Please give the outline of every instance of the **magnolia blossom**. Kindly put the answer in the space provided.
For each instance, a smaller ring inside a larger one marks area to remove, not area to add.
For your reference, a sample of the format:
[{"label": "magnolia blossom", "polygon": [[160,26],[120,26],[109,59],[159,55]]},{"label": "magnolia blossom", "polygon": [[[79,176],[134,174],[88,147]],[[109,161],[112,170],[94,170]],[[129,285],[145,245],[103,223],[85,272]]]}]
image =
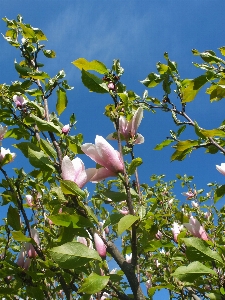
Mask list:
[{"label": "magnolia blossom", "polygon": [[208,240],[208,237],[206,232],[204,228],[203,228],[198,220],[192,216],[189,219],[189,223],[185,223],[183,224],[191,233],[193,235],[196,237],[200,238],[204,240]]},{"label": "magnolia blossom", "polygon": [[9,149],[4,149],[6,148],[1,147],[0,157],[0,161],[1,163],[4,158],[6,154],[10,154],[12,158],[10,161],[10,162],[13,161],[14,157],[15,159],[16,154],[15,153],[11,153]]},{"label": "magnolia blossom", "polygon": [[211,218],[211,213],[208,211],[204,213],[204,217],[209,220],[210,216]]},{"label": "magnolia blossom", "polygon": [[86,238],[82,237],[77,236],[79,237],[77,237],[77,242],[84,244],[86,246],[87,246],[87,242]]},{"label": "magnolia blossom", "polygon": [[225,175],[225,163],[221,163],[220,167],[219,165],[216,165],[216,169],[223,175]]},{"label": "magnolia blossom", "polygon": [[16,263],[17,263],[17,265],[25,270],[29,270],[28,269],[31,263],[31,261],[29,257],[25,259],[25,250],[23,245],[20,252]]},{"label": "magnolia blossom", "polygon": [[2,141],[6,132],[7,132],[7,128],[9,127],[6,126],[2,127],[4,126],[0,125],[0,141]]},{"label": "magnolia blossom", "polygon": [[95,174],[97,169],[93,168],[85,169],[84,164],[81,159],[77,157],[71,161],[69,157],[65,156],[62,161],[62,167],[61,165],[62,173],[62,178],[65,180],[69,180],[74,182],[81,188],[89,181],[90,181]]},{"label": "magnolia blossom", "polygon": [[155,261],[156,268],[160,268],[158,267],[162,264],[161,263],[160,264],[157,258]]},{"label": "magnolia blossom", "polygon": [[169,200],[168,203],[169,205],[173,205],[172,204],[174,200],[173,198]]},{"label": "magnolia blossom", "polygon": [[129,256],[127,253],[125,258],[127,263],[131,263],[132,259],[132,252]]},{"label": "magnolia blossom", "polygon": [[109,298],[110,294],[109,294],[105,292],[104,292],[101,297],[100,300],[104,300]]},{"label": "magnolia blossom", "polygon": [[34,199],[32,195],[27,195],[25,196],[27,204],[31,207],[34,205]]},{"label": "magnolia blossom", "polygon": [[66,125],[64,125],[62,129],[62,133],[66,135],[66,133],[67,135],[70,129],[70,125],[68,124]]},{"label": "magnolia blossom", "polygon": [[108,89],[111,90],[115,90],[115,86],[113,82],[109,82],[108,85]]},{"label": "magnolia blossom", "polygon": [[148,279],[145,283],[147,290],[152,287],[152,283],[150,279]]},{"label": "magnolia blossom", "polygon": [[97,169],[97,170],[95,174],[91,179],[92,182],[97,182],[102,180],[108,177],[115,176],[119,173],[123,173],[124,167],[122,159],[120,153],[116,150],[101,136],[97,135],[95,139],[95,144],[87,143],[83,144],[81,147],[82,151],[93,160],[97,163],[104,167]]},{"label": "magnolia blossom", "polygon": [[158,230],[158,231],[155,236],[158,240],[161,240],[163,235],[162,236],[162,232]]},{"label": "magnolia blossom", "polygon": [[[34,258],[38,255],[37,254],[32,244],[28,242],[26,244],[25,242],[25,247],[27,254],[29,258]],[[40,244],[40,241],[38,231],[35,229],[33,228],[29,231],[31,232],[31,236],[39,247]]]},{"label": "magnolia blossom", "polygon": [[[139,107],[129,122],[124,116],[120,116],[119,121],[119,127],[120,135],[121,133],[126,141],[127,141],[131,138],[135,138],[135,143],[138,144],[144,143],[144,137],[140,134],[137,133],[137,130],[140,124],[143,117],[143,109]],[[111,134],[106,137],[109,139],[116,139],[112,136],[115,134]]]},{"label": "magnolia blossom", "polygon": [[19,108],[17,107],[21,108],[27,103],[27,99],[26,101],[23,96],[14,95],[13,98],[13,100],[17,108]]},{"label": "magnolia blossom", "polygon": [[194,201],[191,201],[192,206],[195,208],[199,207],[199,206],[198,202]]},{"label": "magnolia blossom", "polygon": [[176,221],[175,223],[174,221],[173,226],[171,229],[172,232],[174,237],[174,241],[177,242],[177,238],[179,234],[183,228],[183,225],[179,225]]},{"label": "magnolia blossom", "polygon": [[196,193],[191,191],[191,190],[187,192],[184,192],[181,194],[187,197],[187,200],[191,199],[196,196]]},{"label": "magnolia blossom", "polygon": [[129,211],[127,207],[123,207],[122,209],[118,210],[121,214],[125,215],[129,214]]},{"label": "magnolia blossom", "polygon": [[99,255],[103,258],[107,257],[106,256],[106,246],[100,236],[96,233],[94,233],[94,240],[96,249]]}]

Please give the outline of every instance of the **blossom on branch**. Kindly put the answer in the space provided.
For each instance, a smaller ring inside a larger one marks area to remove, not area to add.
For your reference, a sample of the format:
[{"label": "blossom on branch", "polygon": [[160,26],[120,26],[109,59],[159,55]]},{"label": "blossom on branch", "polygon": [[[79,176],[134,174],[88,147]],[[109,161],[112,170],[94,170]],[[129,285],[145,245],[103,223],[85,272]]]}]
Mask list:
[{"label": "blossom on branch", "polygon": [[181,194],[187,197],[187,200],[194,198],[196,196],[196,192],[194,190],[194,192],[191,190],[187,191],[189,192],[184,192]]},{"label": "blossom on branch", "polygon": [[[134,143],[137,144],[145,143],[144,142],[144,138],[141,134],[137,133],[137,130],[140,124],[143,117],[143,109],[140,107],[139,107],[129,122],[124,116],[120,116],[119,121],[119,129],[120,133],[124,138],[128,142],[130,138],[134,139]],[[114,140],[114,134],[111,134],[107,136],[107,139]]]},{"label": "blossom on branch", "polygon": [[106,246],[100,236],[96,233],[94,233],[94,237],[95,247],[99,255],[103,258],[107,257],[106,256]]},{"label": "blossom on branch", "polygon": [[62,133],[66,135],[66,133],[67,135],[70,129],[70,125],[68,124],[66,125],[64,125],[62,129]]},{"label": "blossom on branch", "polygon": [[189,223],[184,223],[183,225],[190,231],[193,236],[200,238],[204,240],[208,240],[208,238],[207,234],[205,230],[198,220],[192,216],[189,219]]},{"label": "blossom on branch", "polygon": [[183,225],[179,225],[176,221],[175,223],[174,221],[173,226],[171,229],[172,233],[173,233],[174,241],[177,242],[177,238],[179,234],[183,228]]},{"label": "blossom on branch", "polygon": [[131,263],[132,259],[132,252],[131,254],[128,255],[127,253],[125,258],[127,263]]},{"label": "blossom on branch", "polygon": [[91,179],[95,174],[97,170],[94,168],[85,169],[83,161],[79,158],[77,157],[71,161],[69,157],[65,156],[62,161],[62,167],[61,165],[62,173],[62,178],[65,180],[69,180],[74,182],[81,188],[88,182],[91,180]]},{"label": "blossom on branch", "polygon": [[13,100],[17,108],[21,108],[26,105],[27,101],[28,100],[25,100],[23,96],[14,95],[13,98]]},{"label": "blossom on branch", "polygon": [[12,158],[11,159],[9,162],[12,162],[16,155],[15,153],[11,153],[9,149],[4,149],[6,148],[1,147],[0,154],[0,162],[2,162],[6,154],[10,154]]},{"label": "blossom on branch", "polygon": [[95,174],[92,178],[91,181],[93,182],[97,182],[102,180],[108,177],[115,176],[119,173],[123,173],[124,166],[122,160],[120,153],[116,150],[101,136],[97,135],[95,139],[95,144],[87,143],[86,143],[81,146],[81,150],[94,161],[103,167],[98,169],[97,169]]}]

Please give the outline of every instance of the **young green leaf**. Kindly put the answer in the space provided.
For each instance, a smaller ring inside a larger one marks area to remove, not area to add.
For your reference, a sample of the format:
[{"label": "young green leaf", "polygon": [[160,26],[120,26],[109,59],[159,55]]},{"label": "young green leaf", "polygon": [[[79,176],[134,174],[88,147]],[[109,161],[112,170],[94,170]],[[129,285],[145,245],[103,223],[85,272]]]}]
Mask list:
[{"label": "young green leaf", "polygon": [[107,284],[109,280],[110,277],[108,276],[101,276],[94,273],[93,273],[88,276],[88,277],[84,279],[84,281],[78,291],[78,293],[94,294],[99,292],[103,290],[103,289]]}]

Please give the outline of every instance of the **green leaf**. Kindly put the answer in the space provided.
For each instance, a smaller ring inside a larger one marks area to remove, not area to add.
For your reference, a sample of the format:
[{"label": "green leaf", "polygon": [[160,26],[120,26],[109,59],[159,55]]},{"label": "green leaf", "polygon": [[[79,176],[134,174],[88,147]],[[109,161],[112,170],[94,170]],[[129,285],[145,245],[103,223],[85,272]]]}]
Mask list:
[{"label": "green leaf", "polygon": [[160,74],[164,74],[165,73],[169,70],[169,66],[161,63],[159,61],[156,66],[157,66],[157,69]]},{"label": "green leaf", "polygon": [[29,38],[36,39],[36,35],[33,29],[28,25],[26,25],[22,23],[20,23],[20,27],[22,28],[24,38]]},{"label": "green leaf", "polygon": [[209,246],[206,241],[204,241],[201,239],[194,237],[190,237],[192,238],[183,238],[181,239],[187,247],[186,251],[186,255],[188,259],[194,261],[192,260],[205,261],[210,261],[214,260],[218,262],[223,263],[223,261],[219,254],[215,251],[211,250]]},{"label": "green leaf", "polygon": [[32,239],[27,237],[20,231],[14,231],[13,230],[12,235],[14,239],[15,240],[21,242],[32,242]]},{"label": "green leaf", "polygon": [[118,235],[121,235],[124,231],[128,229],[138,220],[139,220],[139,218],[135,216],[129,214],[121,218],[118,224]]},{"label": "green leaf", "polygon": [[12,145],[16,148],[20,149],[26,158],[28,158],[28,149],[31,149],[38,152],[40,151],[40,148],[35,145],[35,144],[28,142],[23,142],[21,143]]},{"label": "green leaf", "polygon": [[150,73],[143,81],[139,81],[147,87],[151,88],[156,86],[164,79],[162,78],[161,77],[161,76],[155,73]]},{"label": "green leaf", "polygon": [[33,123],[37,123],[36,124],[40,130],[41,131],[47,131],[54,132],[60,134],[61,134],[61,130],[60,126],[56,126],[53,122],[48,122],[38,117],[33,114],[30,114],[28,118],[27,116],[24,120],[25,124],[29,125]]},{"label": "green leaf", "polygon": [[85,198],[86,196],[85,192],[79,188],[77,184],[75,182],[68,180],[61,180],[60,183],[61,188],[64,194],[68,194],[83,197],[81,198]]},{"label": "green leaf", "polygon": [[165,147],[169,145],[173,142],[175,141],[171,139],[167,139],[165,140],[159,144],[158,143],[154,149],[155,150],[161,150]]},{"label": "green leaf", "polygon": [[97,60],[94,60],[90,62],[88,61],[84,58],[80,58],[72,62],[78,69],[82,70],[82,69],[86,71],[88,70],[92,70],[97,72],[101,74],[107,73],[107,69],[105,65],[101,62]]},{"label": "green leaf", "polygon": [[60,246],[52,248],[50,251],[50,254],[54,261],[58,263],[60,267],[67,269],[74,269],[76,268],[84,265],[90,261],[95,260],[101,261],[102,260],[99,255],[97,251],[90,249],[86,246],[81,243],[77,242],[70,242]]},{"label": "green leaf", "polygon": [[218,48],[223,56],[225,56],[225,47],[224,46],[219,48]]},{"label": "green leaf", "polygon": [[123,201],[127,199],[127,197],[126,193],[119,192],[109,191],[103,191],[105,192],[101,192],[101,194],[110,199],[114,202],[119,202]]},{"label": "green leaf", "polygon": [[72,225],[73,228],[84,228],[88,227],[93,228],[94,226],[92,222],[88,219],[82,216],[77,215],[75,214],[71,215],[66,213],[59,213],[61,214],[48,216],[48,217],[54,224],[59,226],[68,227]]},{"label": "green leaf", "polygon": [[83,83],[90,91],[98,93],[106,93],[109,91],[107,85],[98,77],[93,74],[90,73],[82,69],[82,81]]},{"label": "green leaf", "polygon": [[121,213],[114,213],[110,215],[106,220],[104,224],[104,228],[107,226],[112,225],[112,226],[118,223],[123,216]]},{"label": "green leaf", "polygon": [[173,285],[168,284],[166,285],[158,285],[154,287],[149,288],[148,291],[148,296],[152,297],[155,293],[157,290],[165,289],[172,290],[174,289]]},{"label": "green leaf", "polygon": [[175,146],[178,152],[179,151],[183,151],[190,148],[194,147],[198,145],[198,141],[196,140],[187,140],[185,141],[179,141]]},{"label": "green leaf", "polygon": [[142,159],[138,157],[138,158],[133,159],[130,165],[129,166],[128,171],[128,175],[131,175],[135,173],[136,168],[142,164]]},{"label": "green leaf", "polygon": [[63,88],[60,87],[57,91],[57,101],[56,108],[58,115],[62,115],[60,114],[66,109],[68,102],[66,92]]},{"label": "green leaf", "polygon": [[225,131],[218,129],[214,129],[210,130],[200,129],[200,133],[204,135],[206,137],[213,137],[217,136],[221,137],[225,137]]},{"label": "green leaf", "polygon": [[56,55],[55,51],[51,50],[43,50],[44,55],[49,58],[55,58],[56,56]]},{"label": "green leaf", "polygon": [[184,103],[193,101],[195,97],[199,91],[203,86],[203,85],[207,83],[210,78],[207,77],[209,76],[203,75],[200,76],[190,81],[187,87],[182,88],[182,102]]},{"label": "green leaf", "polygon": [[10,205],[8,209],[7,216],[7,222],[14,230],[19,231],[21,228],[20,220],[20,216],[18,211],[17,208],[14,208]]},{"label": "green leaf", "polygon": [[39,41],[42,40],[47,40],[47,38],[42,31],[43,30],[41,30],[37,28],[33,28],[34,31],[36,35],[36,37]]},{"label": "green leaf", "polygon": [[177,278],[182,281],[191,283],[195,281],[195,280],[199,278],[199,276],[206,275],[210,275],[208,274],[215,275],[216,277],[216,272],[213,270],[205,266],[201,263],[197,261],[193,262],[186,267],[187,266],[182,266],[177,268],[174,273],[170,274],[173,276]]},{"label": "green leaf", "polygon": [[115,71],[118,76],[121,76],[124,72],[124,68],[121,67],[119,59],[114,59],[113,62],[112,70]]},{"label": "green leaf", "polygon": [[225,195],[225,185],[220,185],[222,186],[218,186],[220,187],[216,189],[214,195],[214,203],[215,203]]},{"label": "green leaf", "polygon": [[43,139],[40,139],[40,147],[45,153],[51,157],[55,158],[55,159],[57,158],[57,154],[53,147],[50,143]]},{"label": "green leaf", "polygon": [[32,72],[32,69],[28,67],[23,67],[19,65],[19,64],[15,62],[15,68],[18,73],[23,76],[29,77],[29,73]]},{"label": "green leaf", "polygon": [[84,279],[84,281],[78,291],[78,293],[94,294],[99,292],[102,291],[107,284],[109,280],[110,276],[101,276],[94,273],[93,273],[88,276],[88,277]]},{"label": "green leaf", "polygon": [[37,287],[29,286],[29,284],[26,288],[26,294],[30,297],[28,298],[39,300],[43,300],[45,297],[43,291],[39,288],[41,287]]},{"label": "green leaf", "polygon": [[189,148],[183,151],[179,151],[177,150],[172,154],[171,158],[171,162],[172,161],[176,160],[181,161],[185,159],[186,155],[192,152],[192,148]]},{"label": "green leaf", "polygon": [[31,165],[37,168],[39,168],[43,170],[50,171],[54,171],[55,169],[54,167],[48,158],[44,153],[39,151],[35,151],[32,149],[28,147],[28,157]]}]

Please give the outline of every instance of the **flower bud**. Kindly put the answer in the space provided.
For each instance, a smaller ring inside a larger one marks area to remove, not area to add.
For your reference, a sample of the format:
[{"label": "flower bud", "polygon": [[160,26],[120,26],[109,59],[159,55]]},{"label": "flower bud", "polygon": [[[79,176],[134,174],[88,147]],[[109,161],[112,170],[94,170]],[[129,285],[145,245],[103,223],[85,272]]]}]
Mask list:
[{"label": "flower bud", "polygon": [[70,125],[68,124],[66,125],[64,125],[62,129],[62,133],[66,135],[67,134],[69,133],[70,129]]},{"label": "flower bud", "polygon": [[106,246],[100,236],[96,233],[94,233],[94,237],[95,247],[97,251],[102,258],[105,258],[106,256]]}]

